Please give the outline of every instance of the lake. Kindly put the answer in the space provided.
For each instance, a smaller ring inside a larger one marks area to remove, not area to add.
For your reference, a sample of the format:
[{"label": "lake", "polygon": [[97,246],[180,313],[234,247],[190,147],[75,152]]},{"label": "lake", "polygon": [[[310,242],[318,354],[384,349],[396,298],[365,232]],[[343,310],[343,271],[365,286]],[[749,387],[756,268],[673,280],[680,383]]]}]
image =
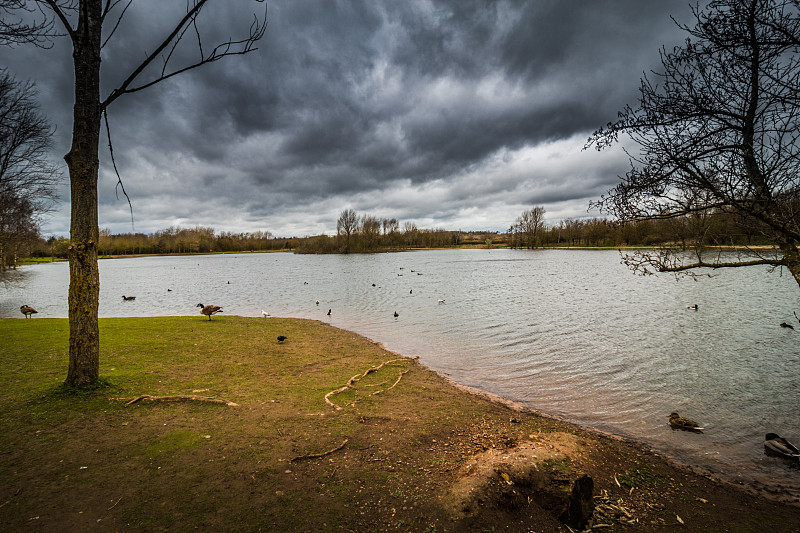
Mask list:
[{"label": "lake", "polygon": [[[800,445],[800,328],[792,313],[800,310],[800,290],[790,275],[755,267],[717,271],[696,281],[667,275],[638,277],[622,266],[616,250],[441,250],[365,255],[236,254],[101,260],[100,316],[124,316],[199,315],[196,303],[220,305],[228,315],[261,316],[263,310],[273,315],[316,319],[365,335],[404,355],[419,356],[422,363],[459,383],[500,396],[551,415],[604,431],[636,439],[686,464],[756,488],[800,498],[800,472],[763,453],[763,434],[774,431]],[[42,317],[67,317],[68,264],[55,263],[20,268],[21,281],[0,286],[0,317],[21,317],[19,305],[33,305]],[[703,435],[671,430],[666,420],[671,410],[694,419],[706,428]],[[798,329],[780,328],[780,322],[794,323]],[[135,301],[122,301],[122,294],[137,296]]]}]

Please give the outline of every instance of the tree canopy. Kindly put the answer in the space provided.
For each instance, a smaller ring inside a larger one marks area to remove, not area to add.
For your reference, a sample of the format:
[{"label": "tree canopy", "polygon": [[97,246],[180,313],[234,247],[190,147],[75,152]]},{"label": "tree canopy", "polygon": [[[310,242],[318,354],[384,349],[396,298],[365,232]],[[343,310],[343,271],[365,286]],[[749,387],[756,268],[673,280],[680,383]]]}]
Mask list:
[{"label": "tree canopy", "polygon": [[661,70],[642,77],[638,105],[624,107],[617,120],[596,131],[586,143],[600,150],[616,143],[622,135],[633,142],[629,151],[631,167],[618,185],[596,203],[597,207],[622,221],[695,217],[698,236],[704,231],[703,218],[710,213],[728,213],[777,244],[773,253],[755,249],[739,249],[736,256],[708,259],[701,245],[688,255],[675,248],[665,248],[656,253],[640,252],[626,258],[629,266],[642,271],[687,271],[699,267],[723,267],[764,265],[787,268],[800,286],[800,166],[800,2],[796,0],[712,0],[705,9],[693,8],[694,25],[677,24],[689,34],[682,46],[661,50]]}]

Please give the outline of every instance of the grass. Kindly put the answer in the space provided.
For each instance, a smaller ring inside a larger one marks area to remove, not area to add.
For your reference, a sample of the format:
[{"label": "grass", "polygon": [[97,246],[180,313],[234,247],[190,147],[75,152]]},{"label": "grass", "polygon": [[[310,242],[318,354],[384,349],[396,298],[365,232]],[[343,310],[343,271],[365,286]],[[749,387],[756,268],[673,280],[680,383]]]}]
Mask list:
[{"label": "grass", "polygon": [[[0,477],[0,529],[7,531],[435,531],[533,530],[553,533],[562,527],[549,513],[533,507],[515,516],[484,502],[480,515],[465,518],[443,503],[469,460],[526,441],[543,446],[576,432],[582,445],[564,458],[541,464],[557,474],[571,467],[591,471],[597,492],[604,489],[616,498],[629,498],[628,482],[637,488],[643,525],[651,502],[667,506],[670,512],[687,518],[705,512],[719,524],[755,523],[789,531],[800,521],[800,511],[720,488],[706,478],[683,472],[629,443],[592,436],[573,426],[529,413],[519,413],[493,401],[462,391],[410,359],[403,358],[363,377],[353,389],[330,397],[340,410],[325,404],[325,395],[371,368],[397,357],[366,338],[313,321],[222,316],[101,319],[101,386],[92,390],[70,390],[62,385],[68,364],[66,319],[0,319]],[[126,402],[143,394],[212,396],[236,402],[238,407],[201,402]],[[697,503],[695,495],[714,501],[714,508]],[[686,530],[704,531],[702,524],[687,524]],[[624,488],[617,487],[613,477],[619,471]],[[658,479],[658,488],[649,494],[650,481]],[[289,339],[278,344],[277,334]]]}]

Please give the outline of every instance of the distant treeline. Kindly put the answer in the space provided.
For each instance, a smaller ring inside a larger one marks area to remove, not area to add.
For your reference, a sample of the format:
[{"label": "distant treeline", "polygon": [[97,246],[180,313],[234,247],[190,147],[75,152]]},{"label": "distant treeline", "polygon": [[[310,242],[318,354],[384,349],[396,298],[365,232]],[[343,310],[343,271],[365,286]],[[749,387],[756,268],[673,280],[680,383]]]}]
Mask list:
[{"label": "distant treeline", "polygon": [[[381,220],[369,215],[358,216],[353,213],[356,222],[333,236],[275,237],[268,231],[245,233],[215,232],[214,228],[198,226],[191,228],[172,227],[151,234],[137,233],[112,234],[107,230],[101,230],[98,248],[100,256],[119,255],[204,253],[291,250],[300,253],[369,253],[420,248],[485,247],[535,248],[542,247],[603,247],[656,246],[668,243],[689,247],[697,243],[712,245],[771,245],[754,226],[739,223],[732,215],[716,213],[666,220],[658,220],[621,224],[601,218],[568,219],[552,224],[543,223],[535,232],[525,231],[523,226],[515,224],[505,232],[420,229],[412,221],[400,226],[395,219]],[[68,238],[52,238],[31,240],[28,250],[21,250],[19,257],[68,257]]]}]

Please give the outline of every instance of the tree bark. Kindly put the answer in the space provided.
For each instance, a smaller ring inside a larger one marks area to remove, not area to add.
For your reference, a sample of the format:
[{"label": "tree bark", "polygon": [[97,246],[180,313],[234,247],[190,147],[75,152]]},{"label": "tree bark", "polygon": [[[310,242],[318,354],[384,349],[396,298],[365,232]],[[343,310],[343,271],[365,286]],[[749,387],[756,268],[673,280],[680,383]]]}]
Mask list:
[{"label": "tree bark", "polygon": [[70,274],[69,299],[69,366],[66,384],[77,387],[90,385],[99,378],[99,331],[98,316],[99,294],[99,273],[97,261],[97,245],[99,238],[97,185],[99,166],[98,154],[102,108],[100,98],[100,56],[102,21],[102,0],[82,0],[77,29],[73,36],[73,54],[75,78],[75,98],[72,145],[70,151],[65,157],[69,170],[71,186],[71,221],[69,254]]}]

